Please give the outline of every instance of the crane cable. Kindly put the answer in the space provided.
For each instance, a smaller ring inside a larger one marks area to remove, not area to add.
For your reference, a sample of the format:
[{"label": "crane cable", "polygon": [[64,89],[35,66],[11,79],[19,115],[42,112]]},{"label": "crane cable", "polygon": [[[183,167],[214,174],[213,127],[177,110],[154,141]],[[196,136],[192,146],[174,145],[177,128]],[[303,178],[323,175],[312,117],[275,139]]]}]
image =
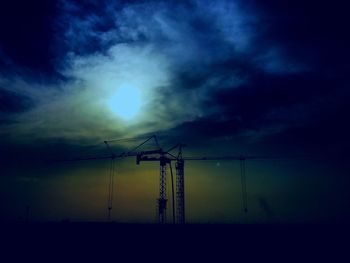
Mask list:
[{"label": "crane cable", "polygon": [[242,198],[243,210],[246,214],[248,210],[247,207],[247,197],[246,180],[246,173],[245,160],[243,157],[240,161],[241,179]]},{"label": "crane cable", "polygon": [[172,166],[170,161],[169,166],[170,166],[171,178],[172,194],[172,212],[173,220],[173,224],[175,224],[175,203],[174,188],[174,184],[173,171]]},{"label": "crane cable", "polygon": [[110,162],[109,173],[109,178],[108,195],[108,221],[112,220],[111,219],[111,213],[113,202],[114,181],[114,175],[116,171],[115,162],[117,162],[113,159],[112,158]]}]

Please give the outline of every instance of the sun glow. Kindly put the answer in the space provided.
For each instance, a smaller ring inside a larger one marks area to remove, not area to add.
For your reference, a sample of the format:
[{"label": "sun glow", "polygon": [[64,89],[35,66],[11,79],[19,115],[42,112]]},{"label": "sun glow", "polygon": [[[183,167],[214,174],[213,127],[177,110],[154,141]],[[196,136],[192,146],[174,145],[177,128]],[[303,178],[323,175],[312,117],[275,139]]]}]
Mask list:
[{"label": "sun glow", "polygon": [[112,112],[113,112],[123,119],[129,120],[135,117],[136,117],[140,110],[141,106],[141,93],[139,89],[135,87],[131,86],[120,86],[117,90],[115,94],[110,99],[108,104]]}]

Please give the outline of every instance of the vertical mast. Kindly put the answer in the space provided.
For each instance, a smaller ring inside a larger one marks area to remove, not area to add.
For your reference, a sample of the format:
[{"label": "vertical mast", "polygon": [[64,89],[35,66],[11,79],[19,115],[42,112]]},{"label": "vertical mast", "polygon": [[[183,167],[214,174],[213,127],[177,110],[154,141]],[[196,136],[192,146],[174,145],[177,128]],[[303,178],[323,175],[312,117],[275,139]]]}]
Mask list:
[{"label": "vertical mast", "polygon": [[166,223],[166,205],[167,201],[166,194],[166,169],[167,159],[166,157],[162,155],[160,159],[160,181],[159,190],[158,209],[158,220],[160,224]]},{"label": "vertical mast", "polygon": [[179,158],[176,162],[176,207],[177,223],[180,224],[184,224],[185,222],[185,206],[184,185],[184,160]]}]

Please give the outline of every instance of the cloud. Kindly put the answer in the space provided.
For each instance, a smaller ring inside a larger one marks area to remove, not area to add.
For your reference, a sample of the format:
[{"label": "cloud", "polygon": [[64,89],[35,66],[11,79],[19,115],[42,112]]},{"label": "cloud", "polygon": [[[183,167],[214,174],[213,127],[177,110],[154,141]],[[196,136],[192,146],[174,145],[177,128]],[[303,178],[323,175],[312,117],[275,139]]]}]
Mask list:
[{"label": "cloud", "polygon": [[0,89],[0,113],[5,113],[3,114],[10,113],[16,113],[25,111],[31,108],[32,107],[32,103],[30,99],[22,95],[8,90],[2,89]]},{"label": "cloud", "polygon": [[[110,5],[102,5],[105,14],[102,18],[95,13],[90,14],[82,7],[71,2],[64,1],[62,22],[65,27],[63,38],[67,49],[64,58],[56,65],[59,71],[68,81],[52,85],[31,84],[22,78],[16,78],[10,85],[10,89],[26,94],[36,102],[36,107],[18,117],[18,122],[11,127],[26,136],[41,137],[98,137],[99,132],[105,135],[129,133],[128,128],[131,124],[138,133],[150,132],[170,128],[185,121],[193,119],[202,114],[201,102],[209,90],[225,77],[219,76],[210,76],[210,80],[203,83],[202,89],[195,87],[197,91],[190,90],[186,82],[176,81],[181,67],[198,75],[204,74],[195,68],[201,63],[210,64],[217,60],[215,52],[220,55],[220,44],[214,35],[212,39],[207,38],[207,30],[216,33],[207,20],[201,17],[197,8],[188,10],[186,5],[170,3],[141,3],[126,5],[117,10]],[[144,112],[134,122],[126,124],[111,114],[106,107],[109,98],[117,87],[126,84],[141,88],[144,95]],[[193,18],[192,10],[196,12]],[[199,57],[205,60],[198,61]],[[186,100],[191,103],[182,103]],[[106,28],[103,33],[101,28]]]},{"label": "cloud", "polygon": [[[304,55],[304,48],[296,57],[293,41],[302,48],[302,39],[286,39],[277,22],[287,25],[291,23],[288,19],[280,19],[276,12],[270,15],[268,8],[260,9],[258,4],[248,4],[242,1],[136,1],[131,2],[117,1],[86,1],[79,3],[66,0],[60,2],[59,14],[53,25],[55,32],[53,49],[56,56],[52,60],[59,78],[54,82],[45,82],[39,77],[35,83],[29,81],[25,74],[1,75],[1,88],[27,98],[33,104],[14,117],[15,123],[5,125],[2,133],[13,131],[18,135],[31,138],[66,139],[86,141],[114,137],[136,136],[140,134],[164,131],[192,134],[202,133],[212,137],[245,134],[249,137],[259,138],[302,125],[319,113],[316,109],[321,105],[325,108],[322,98],[328,94],[322,80],[317,81],[314,66]],[[141,90],[143,103],[141,112],[134,120],[123,121],[108,108],[109,100],[120,85],[131,85]],[[22,108],[19,102],[15,107]]]}]

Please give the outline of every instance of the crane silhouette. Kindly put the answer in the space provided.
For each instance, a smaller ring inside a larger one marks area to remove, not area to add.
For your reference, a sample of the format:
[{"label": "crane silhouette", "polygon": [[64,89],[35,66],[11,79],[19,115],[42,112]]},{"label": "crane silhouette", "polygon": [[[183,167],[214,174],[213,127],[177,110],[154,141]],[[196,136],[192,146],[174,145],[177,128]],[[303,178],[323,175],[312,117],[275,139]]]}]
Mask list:
[{"label": "crane silhouette", "polygon": [[[156,135],[152,135],[145,140],[130,151],[123,152],[119,154],[115,154],[110,147],[110,142],[121,141],[121,139],[109,140],[104,141],[109,153],[109,155],[95,156],[84,158],[79,157],[72,159],[59,161],[84,161],[110,159],[108,197],[108,202],[107,206],[108,212],[108,219],[111,220],[111,212],[113,205],[114,176],[116,172],[116,161],[128,157],[136,157],[136,164],[139,165],[143,162],[159,162],[160,171],[159,184],[159,195],[157,199],[157,217],[158,223],[162,224],[166,223],[167,200],[167,165],[169,165],[171,178],[172,196],[172,220],[174,224],[185,224],[185,174],[184,170],[185,166],[185,162],[192,161],[240,161],[240,167],[241,188],[242,200],[242,204],[244,213],[248,212],[247,188],[246,181],[246,160],[262,160],[281,159],[281,157],[275,156],[258,155],[254,156],[235,155],[221,156],[207,156],[203,157],[193,156],[183,156],[183,144],[179,143],[165,151],[160,146]],[[139,150],[146,144],[152,140],[154,141],[156,146],[150,150]],[[176,172],[176,204],[175,201],[175,195],[172,162],[175,162]],[[172,152],[177,149],[177,153]]]}]

